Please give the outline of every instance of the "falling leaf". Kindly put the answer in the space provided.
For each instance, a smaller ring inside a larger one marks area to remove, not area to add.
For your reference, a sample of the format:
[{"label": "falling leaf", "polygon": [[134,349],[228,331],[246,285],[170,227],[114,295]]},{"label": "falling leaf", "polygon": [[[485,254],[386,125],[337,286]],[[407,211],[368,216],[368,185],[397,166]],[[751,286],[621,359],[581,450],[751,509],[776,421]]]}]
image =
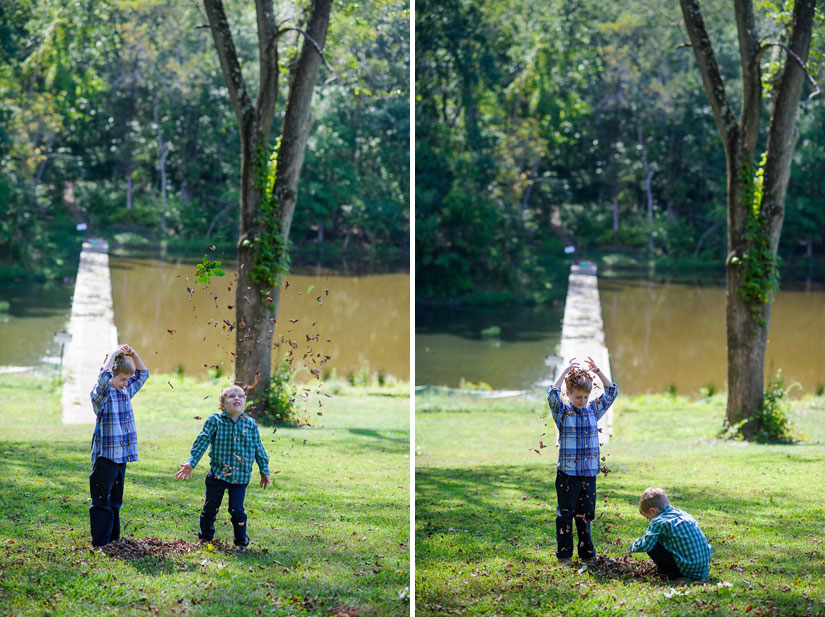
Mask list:
[{"label": "falling leaf", "polygon": [[170,387],[170,388],[174,389],[174,386],[170,383],[172,382],[168,381],[167,382]]},{"label": "falling leaf", "polygon": [[170,335],[174,335],[176,333],[176,329],[167,329],[167,330]]},{"label": "falling leaf", "polygon": [[290,319],[289,321],[292,323],[294,323],[298,322],[298,319]]},{"label": "falling leaf", "polygon": [[315,286],[313,285],[309,285],[309,286],[306,293],[309,294]]},{"label": "falling leaf", "polygon": [[196,416],[198,415],[194,416],[194,419],[196,420],[200,420],[203,418],[200,416]]},{"label": "falling leaf", "polygon": [[214,245],[210,245],[209,249],[212,251],[215,251],[216,250],[216,246]]}]

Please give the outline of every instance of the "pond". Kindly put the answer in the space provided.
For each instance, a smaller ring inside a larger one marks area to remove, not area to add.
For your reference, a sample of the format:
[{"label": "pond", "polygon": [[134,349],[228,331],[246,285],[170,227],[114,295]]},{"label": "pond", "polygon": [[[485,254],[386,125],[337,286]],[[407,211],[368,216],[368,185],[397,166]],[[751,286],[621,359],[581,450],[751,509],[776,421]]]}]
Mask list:
[{"label": "pond", "polygon": [[[722,282],[645,281],[600,279],[599,287],[606,342],[610,355],[613,377],[626,393],[662,392],[673,386],[679,394],[698,396],[703,388],[718,391],[726,389],[727,371],[725,320],[725,289]],[[777,293],[773,304],[766,358],[766,378],[780,368],[786,383],[798,382],[802,389],[793,393],[814,392],[825,383],[825,338],[820,334],[825,321],[825,288],[784,282],[784,288]]]},{"label": "pond", "polygon": [[[194,285],[195,263],[110,256],[110,267],[115,318],[119,339],[134,346],[151,370],[158,372],[182,371],[186,375],[202,378],[208,375],[208,367],[220,366],[226,375],[233,372],[234,332],[230,332],[223,320],[234,322],[234,311],[227,307],[235,305],[234,270],[226,268],[226,277],[214,278],[206,291]],[[320,335],[313,352],[332,357],[322,368],[341,377],[367,370],[407,380],[410,374],[410,274],[353,275],[337,273],[327,269],[295,269],[297,273],[286,276],[289,286],[282,294],[276,334],[301,343],[296,352],[307,352],[306,336]],[[57,345],[50,343],[56,331],[67,329],[72,288],[64,285],[61,293],[38,291],[35,284],[5,290],[0,298],[11,303],[10,315],[0,314],[2,341],[0,348],[0,365],[35,365],[45,356],[57,355]],[[191,295],[186,287],[196,290]]]},{"label": "pond", "polygon": [[[614,379],[628,395],[675,389],[677,393],[695,397],[708,390],[723,391],[726,386],[725,291],[720,281],[628,280],[599,278],[599,287],[605,334]],[[544,359],[558,352],[564,308],[452,309],[420,308],[416,310],[416,385],[443,385],[457,388],[462,379],[473,383],[486,382],[495,389],[523,389],[545,384],[549,375]],[[825,338],[820,334],[825,321],[825,287],[795,285],[783,281],[785,288],[777,293],[773,307],[769,340],[766,356],[766,374],[773,375],[780,367],[786,383],[798,382],[802,386],[793,393],[814,392],[825,385]],[[501,328],[500,336],[482,337],[481,331],[496,325]]]},{"label": "pond", "polygon": [[56,332],[65,331],[68,323],[73,286],[64,284],[16,283],[3,283],[0,287],[0,370],[9,370],[9,367],[27,367],[39,365],[44,358],[56,362],[60,352],[60,345],[53,340]]},{"label": "pond", "polygon": [[495,389],[525,389],[547,380],[551,373],[545,362],[547,356],[554,353],[559,343],[563,308],[556,307],[454,308],[416,308],[415,373],[416,385],[433,385],[459,387],[463,381],[475,384],[483,382]]}]

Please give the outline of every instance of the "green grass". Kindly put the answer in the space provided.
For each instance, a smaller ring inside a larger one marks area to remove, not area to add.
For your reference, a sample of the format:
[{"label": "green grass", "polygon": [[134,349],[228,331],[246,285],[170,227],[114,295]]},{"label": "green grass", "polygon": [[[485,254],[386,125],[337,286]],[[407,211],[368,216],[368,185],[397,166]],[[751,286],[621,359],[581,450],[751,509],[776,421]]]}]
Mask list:
[{"label": "green grass", "polygon": [[[113,558],[91,550],[88,521],[91,426],[61,425],[57,385],[44,377],[0,375],[0,570],[0,615],[229,615],[329,615],[342,606],[352,614],[409,615],[410,556],[409,549],[409,388],[355,389],[339,384],[325,390],[335,393],[332,398],[311,396],[306,404],[317,425],[312,429],[261,428],[262,437],[270,458],[273,486],[264,492],[257,484],[257,467],[245,498],[252,549],[242,553],[201,548],[189,554],[126,560]],[[189,482],[178,482],[172,475],[185,458],[205,418],[214,411],[221,384],[204,384],[168,376],[153,376],[135,399],[140,461],[128,464],[122,517],[123,537],[197,541],[198,517],[203,501],[206,455]],[[225,500],[216,525],[216,540],[231,543],[232,532]]]},{"label": "green grass", "polygon": [[[416,396],[416,615],[556,615],[573,616],[642,615],[825,615],[825,535],[821,532],[825,514],[825,398],[793,402],[793,421],[807,440],[799,445],[778,446],[719,441],[714,436],[721,426],[725,403],[721,396],[699,402],[659,395],[616,400],[612,438],[602,451],[611,472],[598,478],[597,520],[592,524],[594,542],[601,555],[618,559],[648,525],[638,512],[638,497],[648,485],[665,488],[673,504],[695,515],[714,549],[709,578],[703,583],[671,589],[672,583],[606,576],[559,565],[555,558],[555,433],[543,399],[480,400],[429,394]],[[634,559],[647,560],[646,554],[635,554]],[[550,447],[539,448],[540,439]]]}]

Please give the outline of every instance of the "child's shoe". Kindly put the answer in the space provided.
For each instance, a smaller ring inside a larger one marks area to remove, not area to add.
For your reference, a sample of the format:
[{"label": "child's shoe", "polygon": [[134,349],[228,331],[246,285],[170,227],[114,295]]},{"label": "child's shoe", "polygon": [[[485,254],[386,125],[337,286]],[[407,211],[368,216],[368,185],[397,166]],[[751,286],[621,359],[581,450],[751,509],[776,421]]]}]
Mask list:
[{"label": "child's shoe", "polygon": [[572,566],[573,562],[571,558],[567,557],[558,557],[558,562],[563,565]]}]

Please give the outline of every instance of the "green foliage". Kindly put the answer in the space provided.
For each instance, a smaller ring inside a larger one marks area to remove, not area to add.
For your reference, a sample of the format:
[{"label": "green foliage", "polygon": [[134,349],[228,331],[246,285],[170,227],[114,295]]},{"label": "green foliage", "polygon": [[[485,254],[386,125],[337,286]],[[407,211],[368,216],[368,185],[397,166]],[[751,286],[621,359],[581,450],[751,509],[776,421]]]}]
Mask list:
[{"label": "green foliage", "polygon": [[208,284],[213,276],[221,277],[225,275],[225,271],[219,267],[222,263],[219,261],[212,261],[208,260],[207,256],[204,256],[202,263],[198,264],[195,274],[197,278],[196,283],[199,285],[204,285]]},{"label": "green foliage", "polygon": [[764,320],[761,316],[762,305],[772,303],[773,295],[779,286],[778,256],[775,256],[770,248],[770,241],[766,226],[766,220],[761,208],[763,192],[765,153],[758,168],[754,169],[753,163],[748,162],[744,164],[739,176],[743,205],[748,208],[748,217],[746,223],[744,238],[747,245],[745,252],[731,258],[731,263],[741,267],[743,282],[739,292],[750,310],[754,322],[764,326]]},{"label": "green foliage", "polygon": [[798,384],[786,385],[781,374],[781,369],[778,369],[775,375],[770,379],[764,392],[761,406],[753,417],[745,419],[731,426],[725,421],[720,436],[727,439],[744,439],[746,431],[750,439],[762,443],[793,443],[799,439],[790,418],[790,405],[789,394]]},{"label": "green foliage", "polygon": [[256,232],[253,238],[245,238],[241,243],[246,246],[252,245],[254,266],[250,277],[263,291],[277,285],[281,276],[289,271],[289,248],[287,239],[283,235],[278,201],[274,193],[274,189],[277,177],[277,161],[280,142],[280,136],[269,153],[263,144],[259,144],[254,161],[254,185],[261,195],[256,222]]},{"label": "green foliage", "polygon": [[291,383],[292,377],[292,368],[289,362],[285,361],[276,364],[276,368],[270,376],[270,384],[267,390],[256,404],[260,404],[261,410],[260,419],[277,425],[295,426],[298,422],[298,411],[295,403],[296,399],[296,387]]}]

